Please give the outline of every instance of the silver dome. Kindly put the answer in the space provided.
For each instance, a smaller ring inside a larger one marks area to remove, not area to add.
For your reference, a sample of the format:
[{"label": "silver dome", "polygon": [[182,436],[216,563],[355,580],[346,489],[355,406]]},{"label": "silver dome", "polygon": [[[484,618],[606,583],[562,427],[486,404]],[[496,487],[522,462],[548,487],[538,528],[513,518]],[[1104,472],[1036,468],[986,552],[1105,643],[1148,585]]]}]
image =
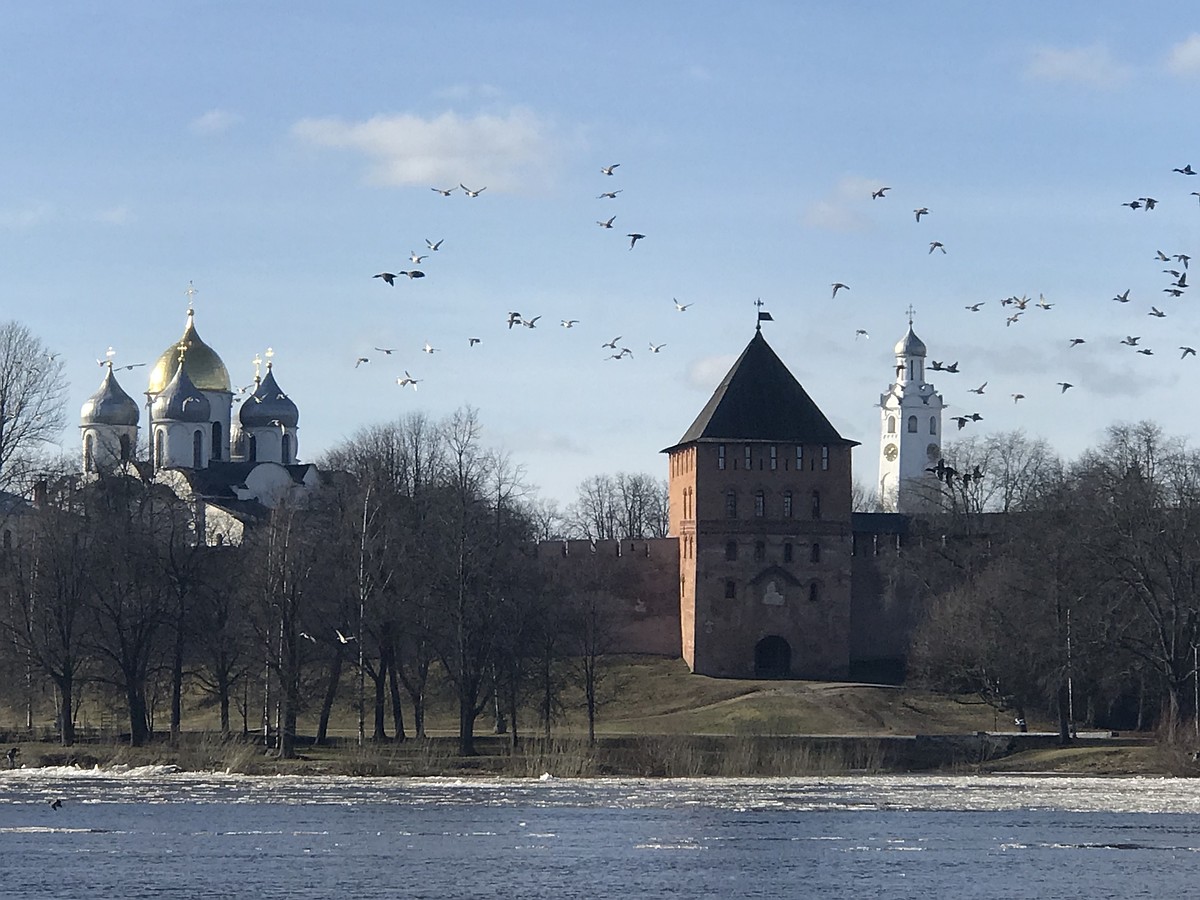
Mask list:
[{"label": "silver dome", "polygon": [[266,376],[260,383],[254,392],[242,405],[239,412],[239,419],[242,426],[246,429],[269,426],[295,428],[298,424],[298,407],[278,386],[269,365]]},{"label": "silver dome", "polygon": [[184,366],[180,366],[165,388],[155,397],[152,406],[152,417],[157,420],[192,422],[208,422],[211,415],[211,406],[209,400],[193,383],[188,375]]},{"label": "silver dome", "polygon": [[895,346],[894,352],[896,356],[917,356],[922,357],[926,356],[927,350],[925,343],[915,335],[910,321],[908,329],[905,335]]},{"label": "silver dome", "polygon": [[97,424],[123,426],[137,426],[139,418],[139,406],[119,385],[110,366],[100,387],[81,407],[81,425]]}]

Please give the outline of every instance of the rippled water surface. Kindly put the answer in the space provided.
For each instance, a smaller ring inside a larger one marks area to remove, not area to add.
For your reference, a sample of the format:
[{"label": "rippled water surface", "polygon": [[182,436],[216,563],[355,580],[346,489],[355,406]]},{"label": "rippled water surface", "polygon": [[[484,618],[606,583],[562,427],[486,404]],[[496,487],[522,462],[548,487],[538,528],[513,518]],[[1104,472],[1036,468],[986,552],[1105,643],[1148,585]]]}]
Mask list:
[{"label": "rippled water surface", "polygon": [[1007,777],[915,777],[729,780],[463,780],[435,779],[257,778],[141,769],[107,773],[70,769],[0,771],[0,897],[353,897],[639,898],[644,897],[1184,897],[1200,895],[1200,784],[1189,780]]}]

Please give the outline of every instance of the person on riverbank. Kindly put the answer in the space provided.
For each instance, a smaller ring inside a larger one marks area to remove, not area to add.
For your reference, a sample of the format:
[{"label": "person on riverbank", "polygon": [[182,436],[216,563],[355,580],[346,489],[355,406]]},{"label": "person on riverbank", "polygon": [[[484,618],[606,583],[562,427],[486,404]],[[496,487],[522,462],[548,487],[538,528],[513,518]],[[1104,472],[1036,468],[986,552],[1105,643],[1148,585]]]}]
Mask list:
[{"label": "person on riverbank", "polygon": [[5,755],[10,769],[13,769],[17,767],[17,760],[20,754],[20,748],[14,747],[7,751]]}]

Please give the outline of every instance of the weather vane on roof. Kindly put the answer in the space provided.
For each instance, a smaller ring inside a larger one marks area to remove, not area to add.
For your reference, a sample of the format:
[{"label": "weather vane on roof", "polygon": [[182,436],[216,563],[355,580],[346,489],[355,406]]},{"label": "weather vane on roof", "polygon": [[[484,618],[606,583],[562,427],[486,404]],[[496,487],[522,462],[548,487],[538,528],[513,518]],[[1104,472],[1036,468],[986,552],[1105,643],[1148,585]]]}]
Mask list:
[{"label": "weather vane on roof", "polygon": [[761,331],[761,323],[765,321],[773,321],[773,317],[770,313],[763,310],[762,307],[765,305],[761,298],[757,298],[754,304],[758,308],[756,331]]},{"label": "weather vane on roof", "polygon": [[189,280],[189,284],[187,289],[185,292],[188,298],[188,313],[190,314],[194,312],[194,296],[198,293],[198,289],[195,288],[193,281]]}]

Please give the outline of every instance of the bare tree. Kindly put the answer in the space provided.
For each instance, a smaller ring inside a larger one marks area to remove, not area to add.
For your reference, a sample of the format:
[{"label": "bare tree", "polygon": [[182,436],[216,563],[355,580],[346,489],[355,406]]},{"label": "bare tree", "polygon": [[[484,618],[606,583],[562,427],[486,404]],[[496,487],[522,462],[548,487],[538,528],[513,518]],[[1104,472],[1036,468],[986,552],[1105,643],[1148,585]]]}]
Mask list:
[{"label": "bare tree", "polygon": [[13,320],[0,325],[0,488],[7,488],[27,479],[35,459],[43,446],[57,439],[65,424],[63,405],[67,387],[63,374],[63,363],[25,326]]}]

